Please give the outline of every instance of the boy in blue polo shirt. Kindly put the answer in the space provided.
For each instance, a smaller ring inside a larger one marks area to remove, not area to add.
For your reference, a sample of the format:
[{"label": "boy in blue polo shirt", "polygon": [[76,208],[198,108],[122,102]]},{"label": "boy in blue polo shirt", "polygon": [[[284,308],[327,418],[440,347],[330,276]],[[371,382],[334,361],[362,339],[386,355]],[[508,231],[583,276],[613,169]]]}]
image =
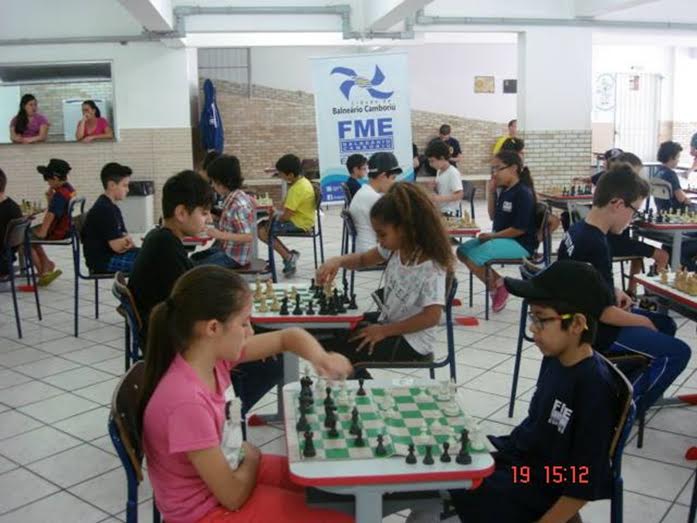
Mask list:
[{"label": "boy in blue polo shirt", "polygon": [[349,174],[349,177],[346,182],[352,199],[361,188],[363,186],[359,180],[364,179],[368,173],[368,159],[361,154],[351,154],[346,161],[346,167]]},{"label": "boy in blue polo shirt", "polygon": [[130,273],[139,250],[134,245],[133,240],[127,232],[121,211],[116,202],[123,200],[128,195],[130,178],[132,171],[130,167],[113,162],[109,162],[102,168],[100,178],[105,191],[96,201],[86,216],[82,231],[82,238],[87,266],[92,273],[111,273],[119,271]]},{"label": "boy in blue polo shirt", "polygon": [[614,296],[614,305],[606,308],[601,315],[595,347],[598,351],[616,354],[631,351],[649,355],[652,359],[648,369],[633,380],[639,415],[653,404],[684,369],[690,357],[690,348],[682,341],[674,338],[677,327],[675,321],[666,315],[633,308],[631,300],[622,290],[615,288],[612,267],[612,257],[607,238],[609,233],[621,234],[641,207],[649,191],[648,183],[637,175],[628,164],[618,164],[600,178],[593,197],[593,206],[586,218],[572,225],[563,238],[558,251],[558,259],[571,259],[592,264],[602,275],[608,293]]},{"label": "boy in blue polo shirt", "polygon": [[[569,521],[589,501],[611,497],[610,452],[614,428],[621,414],[620,396],[607,363],[592,347],[598,317],[612,302],[600,274],[588,264],[566,260],[556,262],[530,280],[505,279],[505,284],[510,293],[527,299],[530,305],[530,328],[536,344],[544,356],[536,390],[531,401],[527,418],[506,437],[489,437],[497,451],[494,455],[496,468],[478,489],[451,491],[453,503],[462,522],[469,523],[557,523]],[[562,478],[551,479],[551,470],[565,470]]]}]

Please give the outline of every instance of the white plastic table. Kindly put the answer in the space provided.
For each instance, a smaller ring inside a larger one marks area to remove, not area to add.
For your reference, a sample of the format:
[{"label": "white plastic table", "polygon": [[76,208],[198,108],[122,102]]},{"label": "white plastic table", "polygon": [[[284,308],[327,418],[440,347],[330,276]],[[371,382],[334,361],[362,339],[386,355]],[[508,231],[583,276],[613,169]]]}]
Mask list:
[{"label": "white plastic table", "polygon": [[[285,385],[283,391],[286,437],[291,480],[300,485],[317,488],[332,493],[355,496],[355,507],[356,523],[381,523],[383,518],[383,495],[387,493],[446,490],[451,489],[472,489],[478,487],[484,479],[494,472],[494,460],[488,452],[470,454],[473,462],[468,465],[457,464],[454,459],[449,463],[441,463],[436,452],[434,465],[425,465],[419,461],[412,465],[406,463],[403,455],[383,458],[341,460],[301,460],[298,446],[290,442],[290,434],[296,434],[293,395],[300,390],[300,384],[296,382]],[[433,385],[433,381],[405,378],[394,380],[366,380],[364,388],[388,388]],[[349,390],[358,388],[358,381],[350,381],[347,386]]]}]

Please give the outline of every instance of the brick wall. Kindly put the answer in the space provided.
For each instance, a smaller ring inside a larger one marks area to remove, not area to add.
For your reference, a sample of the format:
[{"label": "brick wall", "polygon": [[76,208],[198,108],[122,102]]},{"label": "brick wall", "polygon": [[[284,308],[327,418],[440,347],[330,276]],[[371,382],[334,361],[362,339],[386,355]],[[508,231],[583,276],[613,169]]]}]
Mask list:
[{"label": "brick wall", "polygon": [[[216,86],[218,103],[225,128],[225,150],[239,157],[245,178],[254,178],[266,176],[262,169],[273,165],[280,156],[291,151],[302,158],[313,158],[317,156],[314,96],[306,92],[283,90],[257,85],[251,86],[251,97],[247,93],[247,86],[218,80]],[[464,173],[485,169],[491,157],[491,150],[496,139],[504,130],[506,124],[467,119],[450,115],[421,111],[412,111],[412,132],[414,140],[422,153],[429,140],[435,136],[441,124],[448,123],[453,127],[453,134],[461,143],[464,159],[459,166]]]},{"label": "brick wall", "polygon": [[69,179],[81,196],[86,196],[88,208],[103,190],[99,178],[100,170],[105,163],[115,161],[130,166],[134,171],[133,180],[155,180],[155,216],[160,216],[161,187],[167,178],[180,170],[192,168],[191,129],[121,129],[120,141],[109,142],[77,143],[44,143],[32,145],[0,145],[0,166],[8,177],[8,194],[18,201],[24,198],[32,201],[42,199],[47,187],[41,176],[36,170],[36,165],[46,165],[50,158],[60,158],[69,162],[72,168]]},{"label": "brick wall", "polygon": [[[29,93],[36,97],[39,105],[39,112],[46,116],[51,124],[49,128],[49,138],[54,137],[63,141],[63,111],[62,104],[63,100],[76,98],[87,99],[99,98],[111,101],[113,97],[112,83],[108,82],[83,82],[25,85],[20,87],[20,96]],[[110,115],[101,115],[110,120]]]},{"label": "brick wall", "polygon": [[681,164],[685,163],[690,163],[691,159],[686,156],[689,150],[690,139],[694,133],[697,133],[697,122],[694,121],[690,122],[681,122],[677,121],[673,123],[673,135],[672,140],[681,144],[685,152],[681,157]]},{"label": "brick wall", "polygon": [[561,185],[568,184],[573,176],[588,176],[591,163],[591,130],[557,130],[553,131],[524,132],[525,148],[525,159],[533,177],[537,190],[554,185]]}]

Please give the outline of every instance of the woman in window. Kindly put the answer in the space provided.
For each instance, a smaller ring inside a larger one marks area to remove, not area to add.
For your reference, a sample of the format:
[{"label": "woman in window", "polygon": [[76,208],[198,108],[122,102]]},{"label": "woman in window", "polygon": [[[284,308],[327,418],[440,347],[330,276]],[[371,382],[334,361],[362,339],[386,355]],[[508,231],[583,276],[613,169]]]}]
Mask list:
[{"label": "woman in window", "polygon": [[10,136],[13,143],[27,144],[45,141],[48,134],[49,122],[47,118],[38,112],[38,103],[35,97],[31,94],[26,94],[21,97],[18,114],[10,121]]},{"label": "woman in window", "polygon": [[82,111],[83,117],[78,124],[76,132],[76,140],[87,143],[91,142],[98,139],[113,139],[113,132],[107,120],[101,116],[101,111],[93,100],[85,100],[82,105]]}]

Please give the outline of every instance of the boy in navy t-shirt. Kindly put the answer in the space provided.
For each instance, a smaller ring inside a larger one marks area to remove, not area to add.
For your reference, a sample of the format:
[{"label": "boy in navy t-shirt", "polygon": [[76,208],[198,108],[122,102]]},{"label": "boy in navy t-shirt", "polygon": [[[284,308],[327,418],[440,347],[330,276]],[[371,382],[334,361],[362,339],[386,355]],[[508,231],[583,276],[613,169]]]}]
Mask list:
[{"label": "boy in navy t-shirt", "polygon": [[651,362],[647,370],[639,376],[632,376],[639,414],[651,406],[685,368],[690,357],[690,348],[683,342],[674,337],[677,327],[674,320],[666,315],[634,308],[628,295],[615,287],[612,268],[612,255],[607,239],[609,233],[620,234],[628,225],[642,205],[649,192],[648,184],[626,164],[617,164],[600,179],[593,197],[593,206],[586,218],[572,225],[563,238],[558,251],[559,260],[570,259],[590,263],[600,272],[605,283],[607,293],[613,300],[614,305],[606,308],[600,318],[598,333],[594,347],[601,352],[619,354],[629,351],[651,355]]},{"label": "boy in navy t-shirt", "polygon": [[353,198],[358,191],[363,186],[359,180],[364,179],[368,173],[368,159],[361,154],[351,154],[346,161],[346,167],[349,173],[349,177],[346,182],[350,192],[351,198]]},{"label": "boy in navy t-shirt", "polygon": [[670,184],[671,188],[671,197],[668,199],[661,199],[654,197],[656,206],[659,211],[678,211],[691,208],[691,201],[681,188],[677,174],[674,170],[677,166],[679,162],[682,147],[679,143],[671,141],[661,143],[657,154],[657,158],[661,165],[652,178],[662,180]]},{"label": "boy in navy t-shirt", "polygon": [[[556,262],[530,280],[504,279],[510,293],[525,298],[530,304],[530,328],[536,344],[544,356],[536,390],[531,401],[527,418],[506,437],[489,437],[495,448],[495,471],[477,489],[452,491],[452,499],[461,520],[466,523],[504,522],[508,523],[567,522],[589,501],[608,498],[611,494],[610,453],[614,430],[622,411],[619,392],[607,363],[592,347],[598,317],[611,302],[600,274],[588,264],[566,260]],[[562,477],[552,478],[554,470],[564,470]]]},{"label": "boy in navy t-shirt", "polygon": [[102,168],[100,178],[105,191],[97,200],[86,216],[81,233],[87,265],[92,273],[113,273],[119,271],[130,273],[139,250],[134,245],[132,238],[128,235],[120,208],[116,204],[128,195],[130,178],[132,171],[129,167],[111,161]]},{"label": "boy in navy t-shirt", "polygon": [[11,198],[5,194],[7,178],[4,172],[0,168],[0,276],[5,276],[9,274],[10,264],[14,261],[15,257],[14,252],[11,251],[8,258],[4,243],[9,222],[22,217],[22,212],[18,204]]}]

